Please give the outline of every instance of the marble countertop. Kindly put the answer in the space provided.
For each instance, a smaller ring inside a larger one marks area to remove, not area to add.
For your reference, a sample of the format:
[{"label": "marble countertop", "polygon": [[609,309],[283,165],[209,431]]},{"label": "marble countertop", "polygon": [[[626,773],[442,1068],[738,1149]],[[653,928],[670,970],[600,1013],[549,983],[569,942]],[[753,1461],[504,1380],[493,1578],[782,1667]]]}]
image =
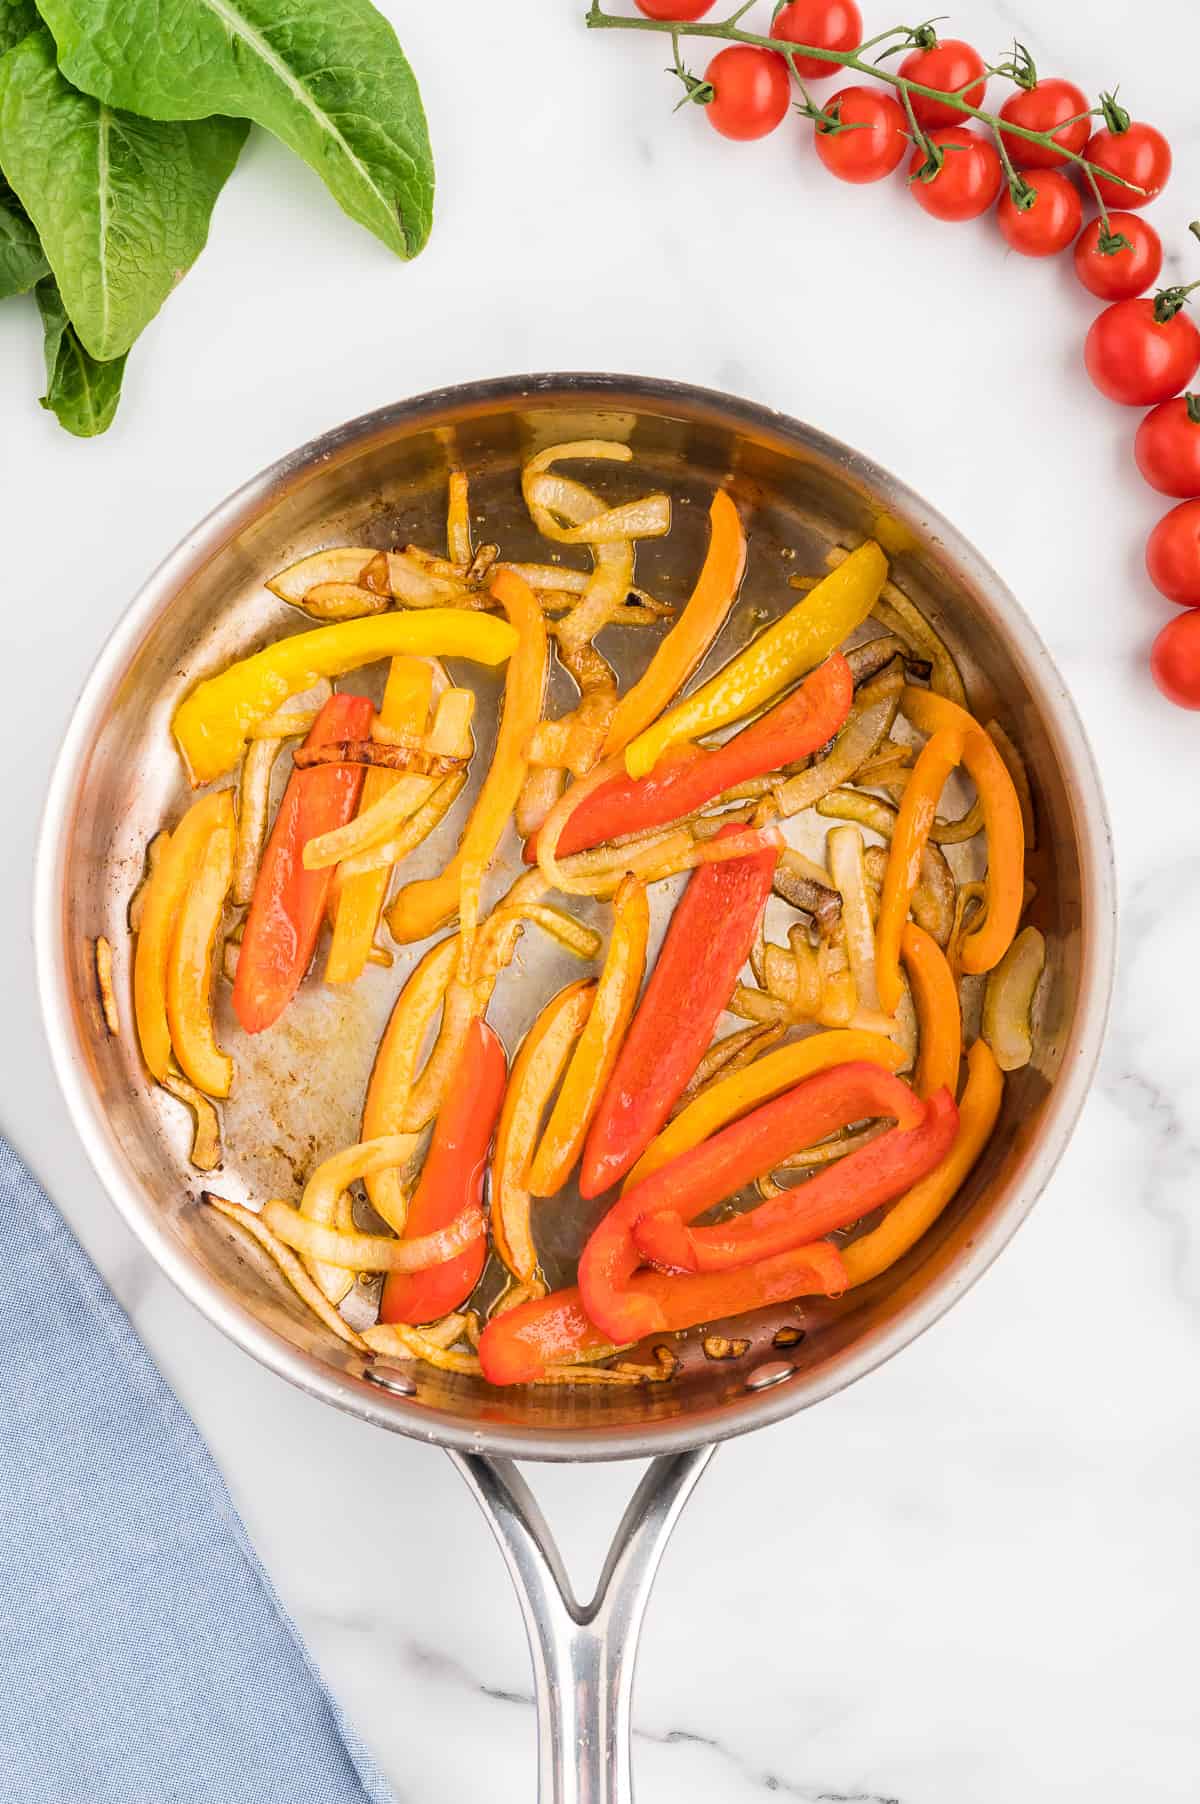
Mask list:
[{"label": "marble countertop", "polygon": [[[939,228],[893,186],[856,192],[831,183],[793,123],[759,146],[730,146],[674,104],[660,43],[583,32],[581,0],[458,0],[453,13],[393,1],[394,18],[423,84],[439,163],[440,211],[429,250],[405,270],[325,202],[309,172],[259,135],[217,212],[212,245],[131,358],[121,418],[105,442],[71,442],[39,410],[40,332],[30,307],[0,311],[7,697],[0,724],[5,769],[0,1123],[65,1210],[210,1442],[281,1594],[405,1804],[454,1804],[472,1793],[513,1804],[533,1795],[531,1684],[520,1622],[501,1563],[465,1488],[439,1455],[323,1410],[250,1362],[185,1305],[131,1239],[88,1168],[51,1074],[33,995],[29,866],[44,786],[71,701],[96,651],[145,573],[213,503],[266,462],[344,417],[441,384],[534,369],[620,370],[717,385],[808,419],[895,470],[958,524],[1020,596],[1060,664],[1093,739],[1113,815],[1123,910],[1121,967],[1108,1053],[1074,1141],[1041,1205],[979,1289],[902,1358],[820,1409],[720,1452],[669,1548],[650,1613],[637,1694],[637,1771],[644,1798],[758,1804],[768,1796],[861,1804],[1026,1804],[1191,1799],[1200,1752],[1194,1676],[1195,1514],[1200,1488],[1200,1258],[1193,1223],[1200,1124],[1195,927],[1200,899],[1200,817],[1188,797],[1200,722],[1161,703],[1145,671],[1148,643],[1168,611],[1141,574],[1141,546],[1162,505],[1132,474],[1131,417],[1101,401],[1082,377],[1079,346],[1093,309],[1066,267],[1025,263],[985,227]],[[963,0],[953,22],[996,58],[1016,32],[1043,65],[1095,89],[1120,79],[1125,103],[1168,129],[1178,156],[1173,183],[1154,214],[1178,274],[1196,275],[1200,254],[1185,232],[1200,190],[1200,130],[1191,89],[1200,29],[1191,0],[1165,0],[1140,39],[1125,0]],[[533,1472],[584,1588],[636,1474],[630,1467]]]}]

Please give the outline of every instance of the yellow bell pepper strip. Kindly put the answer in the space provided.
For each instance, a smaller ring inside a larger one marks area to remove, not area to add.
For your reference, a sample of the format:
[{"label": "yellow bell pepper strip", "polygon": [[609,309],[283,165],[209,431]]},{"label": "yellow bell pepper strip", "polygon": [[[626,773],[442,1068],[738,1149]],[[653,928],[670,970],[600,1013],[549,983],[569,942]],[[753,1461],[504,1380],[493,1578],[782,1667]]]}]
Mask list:
[{"label": "yellow bell pepper strip", "polygon": [[[324,974],[327,983],[354,982],[365,968],[389,885],[390,870],[387,866],[341,879],[338,889],[331,941]],[[388,730],[424,732],[432,698],[433,668],[427,661],[399,656],[392,661],[378,717],[379,724]],[[370,769],[365,776],[359,802],[360,815],[390,792],[402,780],[399,774],[383,769]]]},{"label": "yellow bell pepper strip", "polygon": [[[503,607],[511,624],[502,623],[513,647],[509,663],[501,719],[491,765],[468,820],[457,853],[439,877],[407,884],[388,910],[388,923],[394,939],[403,944],[423,939],[459,912],[464,874],[476,888],[496,850],[518,800],[528,768],[526,750],[541,713],[548,658],[546,627],[541,609],[529,585],[510,572],[500,572],[493,581],[492,592]],[[483,623],[492,617],[471,615],[470,619]]]},{"label": "yellow bell pepper strip", "polygon": [[216,1043],[212,1014],[211,997],[213,955],[225,902],[232,880],[236,841],[231,792],[223,792],[227,805],[208,837],[194,877],[183,900],[168,953],[166,976],[166,1004],[172,1044],[179,1064],[187,1078],[202,1092],[220,1098],[228,1096],[233,1078],[233,1061]]},{"label": "yellow bell pepper strip", "polygon": [[692,594],[681,615],[657,649],[644,674],[621,699],[612,718],[601,754],[606,758],[620,752],[658,717],[701,663],[725,621],[738,593],[745,567],[746,537],[735,505],[725,490],[717,489],[711,504],[709,549]]},{"label": "yellow bell pepper strip", "polygon": [[974,782],[982,806],[987,843],[986,912],[980,924],[964,937],[961,947],[962,970],[970,975],[991,971],[1005,954],[1017,931],[1024,900],[1024,832],[1020,801],[1013,780],[996,744],[970,714],[945,697],[907,685],[901,696],[901,708],[916,730],[933,735],[946,730],[957,730],[963,737],[962,760]]},{"label": "yellow bell pepper strip", "polygon": [[910,1250],[932,1226],[967,1177],[994,1131],[1003,1095],[1003,1077],[989,1048],[978,1039],[967,1053],[967,1080],[959,1106],[959,1130],[950,1152],[937,1167],[893,1204],[879,1227],[841,1249],[850,1287],[861,1285],[883,1272]]},{"label": "yellow bell pepper strip", "polygon": [[903,991],[899,960],[902,932],[914,891],[921,875],[922,859],[944,784],[963,757],[963,732],[955,726],[935,733],[922,750],[905,790],[894,828],[883,884],[876,930],[876,981],[881,1009],[890,1016],[897,1010]]},{"label": "yellow bell pepper strip", "polygon": [[815,1034],[772,1051],[736,1073],[717,1080],[696,1097],[658,1134],[622,1186],[627,1189],[736,1119],[816,1073],[841,1064],[869,1062],[896,1073],[904,1062],[904,1051],[885,1036],[862,1030],[837,1029]]},{"label": "yellow bell pepper strip", "polygon": [[564,988],[545,1006],[526,1035],[515,1058],[498,1125],[491,1169],[491,1226],[496,1251],[511,1273],[521,1282],[528,1282],[537,1273],[538,1259],[531,1231],[531,1195],[528,1185],[529,1166],[545,1109],[592,1008],[596,989],[595,980],[581,980]]},{"label": "yellow bell pepper strip", "polygon": [[765,630],[713,678],[631,741],[625,749],[625,765],[630,777],[645,776],[669,745],[694,739],[758,709],[773,696],[820,663],[868,617],[887,576],[887,562],[878,546],[868,540],[779,620]]},{"label": "yellow bell pepper strip", "polygon": [[[378,1049],[366,1093],[362,1122],[362,1137],[365,1142],[402,1132],[423,1046],[457,964],[460,938],[454,934],[431,948],[413,970],[398,998]],[[397,1233],[404,1233],[407,1214],[407,1196],[399,1173],[393,1168],[366,1175],[365,1183],[372,1206]]]},{"label": "yellow bell pepper strip", "polygon": [[490,667],[505,662],[517,649],[518,635],[510,624],[490,615],[453,607],[391,613],[324,626],[279,640],[197,685],[175,712],[173,730],[194,787],[208,783],[236,765],[250,731],[292,695],[310,687],[322,678],[335,678],[368,663],[400,655],[467,657]]},{"label": "yellow bell pepper strip", "polygon": [[650,919],[645,887],[635,876],[626,876],[614,896],[614,928],[589,1017],[576,1046],[529,1173],[528,1187],[535,1196],[552,1196],[561,1189],[580,1156],[589,1127],[614,1066],[640,991],[645,965]]},{"label": "yellow bell pepper strip", "polygon": [[206,845],[216,825],[234,821],[231,792],[225,791],[201,797],[191,805],[162,847],[150,877],[143,888],[134,961],[133,988],[135,1019],[143,1057],[152,1076],[161,1083],[166,1075],[172,1051],[166,1004],[166,979],[168,955],[180,908],[198,869]]},{"label": "yellow bell pepper strip", "polygon": [[917,1018],[919,1039],[915,1086],[918,1095],[927,1101],[941,1087],[956,1096],[962,1050],[962,1021],[957,986],[944,953],[931,936],[912,921],[904,924],[900,951],[909,979]]}]

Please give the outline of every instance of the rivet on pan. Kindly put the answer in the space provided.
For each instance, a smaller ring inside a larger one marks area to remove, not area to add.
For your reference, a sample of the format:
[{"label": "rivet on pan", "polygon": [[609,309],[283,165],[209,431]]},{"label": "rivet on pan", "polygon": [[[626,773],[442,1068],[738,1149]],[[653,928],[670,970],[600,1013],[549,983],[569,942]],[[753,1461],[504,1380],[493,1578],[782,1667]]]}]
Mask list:
[{"label": "rivet on pan", "polygon": [[363,1376],[365,1380],[393,1393],[406,1396],[416,1395],[417,1386],[414,1380],[406,1374],[392,1369],[383,1369],[373,1365],[364,1371]]},{"label": "rivet on pan", "polygon": [[754,1369],[745,1379],[745,1388],[750,1391],[761,1391],[776,1385],[794,1374],[796,1367],[788,1360],[776,1360],[763,1363]]}]

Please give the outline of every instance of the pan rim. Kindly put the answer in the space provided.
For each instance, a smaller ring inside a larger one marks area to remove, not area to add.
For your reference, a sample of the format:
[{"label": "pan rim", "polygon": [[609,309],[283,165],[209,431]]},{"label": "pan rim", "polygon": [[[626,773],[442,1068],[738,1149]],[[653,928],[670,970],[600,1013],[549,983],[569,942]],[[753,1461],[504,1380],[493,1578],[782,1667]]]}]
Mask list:
[{"label": "pan rim", "polygon": [[[55,1073],[90,1162],[112,1203],[162,1271],[201,1313],[254,1359],[312,1396],[384,1428],[457,1450],[547,1461],[641,1458],[690,1449],[766,1426],[827,1398],[876,1369],[925,1332],[981,1277],[1010,1240],[1050,1181],[1076,1125],[1102,1049],[1111,1004],[1116,955],[1116,882],[1110,823],[1096,763],[1081,718],[1036,627],[996,571],[937,509],[871,459],[791,416],[714,389],[630,375],[548,372],[453,385],[372,410],[308,442],[250,477],[207,514],[159,564],[129,603],[95,660],[71,713],[47,792],[37,844],[33,893],[36,978],[41,1015]],[[919,518],[992,608],[1009,649],[1021,667],[1073,797],[1081,863],[1082,951],[1078,996],[1068,1052],[1047,1099],[1041,1129],[1022,1182],[941,1284],[925,1288],[889,1320],[836,1353],[814,1373],[695,1415],[630,1428],[595,1426],[543,1431],[507,1424],[472,1425],[471,1419],[390,1393],[350,1373],[337,1371],[264,1326],[194,1260],[124,1164],[75,1042],[59,897],[73,826],[72,802],[98,725],[144,633],[179,588],[240,529],[316,467],[440,415],[486,411],[491,404],[583,399],[613,405],[620,397],[668,412],[673,403],[695,417],[768,435],[786,446],[814,451],[907,515]]]}]

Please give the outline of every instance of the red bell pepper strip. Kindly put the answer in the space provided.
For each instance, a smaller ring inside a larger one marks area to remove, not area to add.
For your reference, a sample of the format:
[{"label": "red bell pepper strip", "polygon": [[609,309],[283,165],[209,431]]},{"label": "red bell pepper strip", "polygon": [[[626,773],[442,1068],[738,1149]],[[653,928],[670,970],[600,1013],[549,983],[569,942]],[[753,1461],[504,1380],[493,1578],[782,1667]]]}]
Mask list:
[{"label": "red bell pepper strip", "polygon": [[[592,847],[606,840],[654,828],[690,814],[732,787],[807,757],[834,736],[847,718],[853,702],[853,677],[843,654],[834,653],[784,700],[718,748],[704,752],[690,746],[670,750],[645,777],[616,775],[586,798],[568,819],[557,847],[558,857]],[[525,862],[536,861],[536,836],[526,843]]]},{"label": "red bell pepper strip", "polygon": [[[784,1158],[852,1122],[875,1116],[893,1116],[905,1130],[922,1121],[925,1107],[901,1079],[864,1060],[819,1071],[631,1185],[594,1230],[583,1251],[578,1276],[587,1316],[617,1344],[634,1341],[665,1326],[654,1300],[630,1290],[630,1281],[642,1258],[633,1233],[642,1218],[670,1211],[689,1222],[751,1180],[772,1170]],[[808,1238],[815,1239],[826,1230],[819,1228]]]},{"label": "red bell pepper strip", "polygon": [[[246,1032],[254,1035],[273,1025],[296,992],[312,960],[324,915],[333,868],[309,871],[302,864],[302,849],[309,839],[349,822],[356,810],[365,772],[363,766],[325,765],[294,772],[290,776],[259,869],[241,943],[232,997],[235,1014]],[[374,709],[366,697],[336,694],[323,706],[304,743],[310,747],[368,736]]]},{"label": "red bell pepper strip", "polygon": [[[838,1250],[828,1241],[819,1242],[720,1276],[670,1276],[652,1271],[640,1271],[632,1281],[633,1292],[653,1300],[669,1332],[722,1320],[805,1295],[838,1295],[847,1287],[846,1270]],[[531,1382],[543,1374],[547,1366],[572,1363],[612,1343],[586,1316],[578,1286],[524,1303],[491,1320],[480,1339],[479,1355],[484,1377],[494,1385]]]},{"label": "red bell pepper strip", "polygon": [[[469,1026],[444,1105],[438,1115],[431,1142],[409,1210],[403,1238],[419,1237],[449,1225],[472,1203],[482,1208],[487,1156],[506,1084],[507,1065],[503,1044],[483,1018],[475,1018]],[[454,1310],[471,1293],[481,1274],[487,1254],[486,1232],[456,1257],[414,1274],[391,1273],[384,1284],[379,1319],[385,1323],[426,1324]]]},{"label": "red bell pepper strip", "polygon": [[911,1129],[897,1127],[821,1171],[815,1177],[727,1223],[692,1230],[674,1210],[642,1218],[634,1229],[634,1241],[642,1257],[675,1270],[717,1273],[781,1253],[854,1222],[920,1182],[948,1155],[957,1133],[958,1113],[949,1091],[943,1087],[925,1104],[923,1121]]},{"label": "red bell pepper strip", "polygon": [[[601,1194],[627,1172],[665,1122],[708,1047],[717,1020],[726,1006],[750,949],[758,920],[770,892],[778,856],[776,848],[701,867],[694,873],[673,914],[655,966],[595,1115],[584,1149],[579,1188],[585,1199]],[[722,830],[720,838],[743,829],[732,825]]]}]

